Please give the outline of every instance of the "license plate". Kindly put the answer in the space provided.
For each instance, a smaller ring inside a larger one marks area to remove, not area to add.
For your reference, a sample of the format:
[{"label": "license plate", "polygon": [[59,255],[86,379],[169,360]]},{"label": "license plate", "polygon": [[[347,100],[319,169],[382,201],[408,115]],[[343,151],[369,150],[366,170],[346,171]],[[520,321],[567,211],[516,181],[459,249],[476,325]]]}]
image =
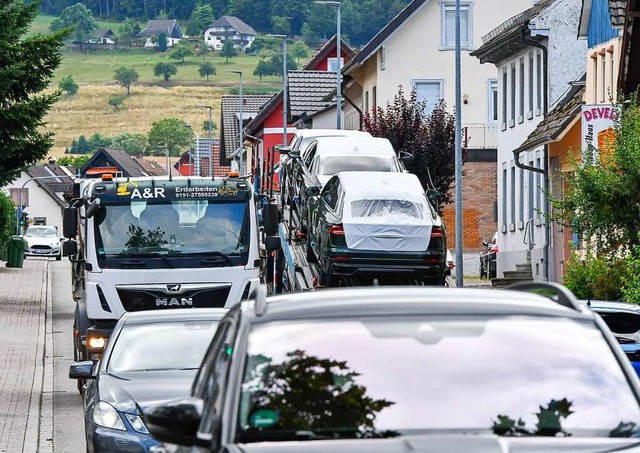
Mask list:
[{"label": "license plate", "polygon": [[37,254],[44,254],[49,252],[46,250],[34,249],[34,251],[33,252]]}]

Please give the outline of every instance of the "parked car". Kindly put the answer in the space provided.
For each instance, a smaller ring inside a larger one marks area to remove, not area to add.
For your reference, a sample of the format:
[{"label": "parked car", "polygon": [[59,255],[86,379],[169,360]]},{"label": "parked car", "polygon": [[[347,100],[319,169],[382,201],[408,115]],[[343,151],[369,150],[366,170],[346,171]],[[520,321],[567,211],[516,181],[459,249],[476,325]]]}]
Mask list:
[{"label": "parked car", "polygon": [[373,278],[391,280],[406,279],[422,283],[444,285],[448,267],[447,260],[446,233],[444,225],[428,200],[420,182],[414,174],[373,172],[340,172],[329,180],[319,196],[310,198],[309,206],[308,259],[317,259],[319,271],[319,285],[324,286],[337,286],[354,279],[369,285]]},{"label": "parked car", "polygon": [[218,325],[227,310],[200,308],[193,310],[176,310],[157,312],[136,312],[124,314],[116,325],[102,358],[96,365],[91,361],[73,363],[70,368],[69,378],[87,380],[84,395],[84,413],[87,452],[147,452],[159,443],[149,433],[141,417],[149,405],[189,395],[190,387]]},{"label": "parked car", "polygon": [[573,452],[636,451],[640,429],[640,383],[603,321],[581,306],[567,289],[557,284],[541,283],[524,287],[549,291],[554,300],[539,294],[514,290],[403,287],[351,288],[283,295],[236,305],[222,321],[194,382],[191,396],[159,405],[146,411],[144,420],[151,433],[163,442],[198,447],[198,451],[259,453],[314,452],[545,452]]},{"label": "parked car", "polygon": [[391,144],[388,139],[363,136],[351,136],[349,137],[318,137],[311,142],[305,152],[305,158],[300,162],[298,173],[294,176],[301,224],[303,232],[307,230],[310,198],[305,190],[309,188],[317,188],[321,190],[330,178],[339,172],[353,171],[404,172],[405,168],[397,156]]},{"label": "parked car", "polygon": [[61,243],[64,239],[59,236],[58,229],[54,226],[40,225],[31,225],[26,230],[22,238],[26,241],[24,256],[55,256],[56,260],[61,260],[62,254],[62,248]]},{"label": "parked car", "polygon": [[599,314],[612,332],[628,358],[637,374],[640,376],[640,306],[632,303],[604,301],[598,300],[591,300],[584,302],[591,310]]},{"label": "parked car", "polygon": [[[289,144],[278,149],[281,155],[280,168],[280,185],[283,204],[291,205],[292,198],[298,195],[296,181],[299,174],[299,165],[304,160],[308,146],[315,138],[322,137],[371,136],[368,132],[340,129],[297,129]],[[290,156],[296,156],[294,159]],[[297,207],[292,205],[294,209]]]},{"label": "parked car", "polygon": [[498,247],[497,240],[498,234],[496,231],[490,241],[483,240],[483,248],[479,254],[480,268],[480,278],[497,278],[497,259]]}]

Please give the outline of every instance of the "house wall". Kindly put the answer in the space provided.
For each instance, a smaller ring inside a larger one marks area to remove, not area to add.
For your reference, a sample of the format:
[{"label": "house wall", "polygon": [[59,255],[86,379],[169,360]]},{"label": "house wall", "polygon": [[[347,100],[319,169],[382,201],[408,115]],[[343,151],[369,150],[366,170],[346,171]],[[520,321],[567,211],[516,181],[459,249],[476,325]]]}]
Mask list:
[{"label": "house wall", "polygon": [[[63,208],[52,199],[51,195],[39,186],[36,181],[33,180],[26,183],[25,187],[29,192],[29,205],[25,210],[29,215],[30,222],[33,222],[34,217],[46,217],[46,221],[47,225],[57,226],[60,232],[62,232],[62,228]],[[7,194],[11,188],[19,188],[31,177],[24,172],[22,172],[20,177],[6,187]]]},{"label": "house wall", "polygon": [[[543,247],[545,240],[545,230],[542,215],[536,212],[544,207],[545,198],[542,192],[543,180],[540,174],[521,170],[515,166],[513,151],[521,145],[542,119],[542,106],[538,109],[537,100],[543,86],[538,77],[538,49],[531,47],[498,64],[499,131],[498,138],[498,238],[499,250],[497,264],[498,277],[506,270],[515,270],[515,264],[531,263],[534,279],[543,280]],[[581,5],[581,0],[559,0],[538,15],[532,23],[536,28],[549,30],[549,39],[544,43],[548,49],[549,109],[566,94],[570,82],[578,80],[585,71],[584,60],[586,41],[576,39]],[[520,162],[540,168],[544,165],[543,146],[521,154]],[[533,53],[534,105],[529,105],[529,67]],[[553,244],[549,246],[549,277],[554,280]],[[520,61],[524,61],[524,91],[520,90]],[[522,92],[525,96],[524,115],[520,115],[520,101]],[[507,118],[503,113],[503,100],[505,91],[507,104]],[[506,70],[506,91],[504,90],[504,76]],[[515,67],[515,79],[511,69]],[[515,91],[515,103],[511,100]]]},{"label": "house wall", "polygon": [[621,58],[620,54],[621,44],[621,38],[616,37],[610,40],[594,46],[588,49],[585,54],[586,66],[586,83],[585,104],[611,104],[612,99],[615,100],[615,93],[617,93],[617,82]]},{"label": "house wall", "polygon": [[[230,39],[234,42],[234,47],[244,51],[246,48],[250,48],[255,39],[255,35],[249,35],[237,33],[237,32],[229,27],[213,27],[205,30],[204,39],[207,46],[215,50],[221,50],[226,39]],[[234,34],[229,35],[230,32]]]}]

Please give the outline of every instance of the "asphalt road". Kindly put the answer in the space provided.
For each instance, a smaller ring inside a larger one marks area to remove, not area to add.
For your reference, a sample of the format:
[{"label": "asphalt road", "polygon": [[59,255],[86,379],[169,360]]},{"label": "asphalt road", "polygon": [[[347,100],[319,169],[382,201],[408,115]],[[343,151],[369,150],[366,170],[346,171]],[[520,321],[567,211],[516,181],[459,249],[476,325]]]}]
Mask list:
[{"label": "asphalt road", "polygon": [[77,390],[76,381],[68,378],[69,365],[73,362],[72,329],[75,304],[71,296],[70,262],[64,257],[62,261],[50,260],[50,266],[52,277],[53,308],[52,321],[53,334],[54,372],[53,389],[54,393],[53,404],[53,446],[54,452],[67,453],[79,453],[86,452],[83,419],[82,400]]}]

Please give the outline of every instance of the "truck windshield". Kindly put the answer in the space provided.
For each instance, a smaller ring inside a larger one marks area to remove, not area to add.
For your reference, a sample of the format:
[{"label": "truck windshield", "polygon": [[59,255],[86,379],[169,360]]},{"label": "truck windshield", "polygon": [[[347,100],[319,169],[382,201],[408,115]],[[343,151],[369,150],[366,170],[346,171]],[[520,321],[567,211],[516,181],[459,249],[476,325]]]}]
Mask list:
[{"label": "truck windshield", "polygon": [[95,216],[97,254],[99,259],[119,256],[190,255],[222,254],[227,255],[245,255],[249,250],[248,202],[217,202],[209,200],[180,200],[166,203],[148,203],[144,201],[134,201],[129,204],[103,205]]}]

